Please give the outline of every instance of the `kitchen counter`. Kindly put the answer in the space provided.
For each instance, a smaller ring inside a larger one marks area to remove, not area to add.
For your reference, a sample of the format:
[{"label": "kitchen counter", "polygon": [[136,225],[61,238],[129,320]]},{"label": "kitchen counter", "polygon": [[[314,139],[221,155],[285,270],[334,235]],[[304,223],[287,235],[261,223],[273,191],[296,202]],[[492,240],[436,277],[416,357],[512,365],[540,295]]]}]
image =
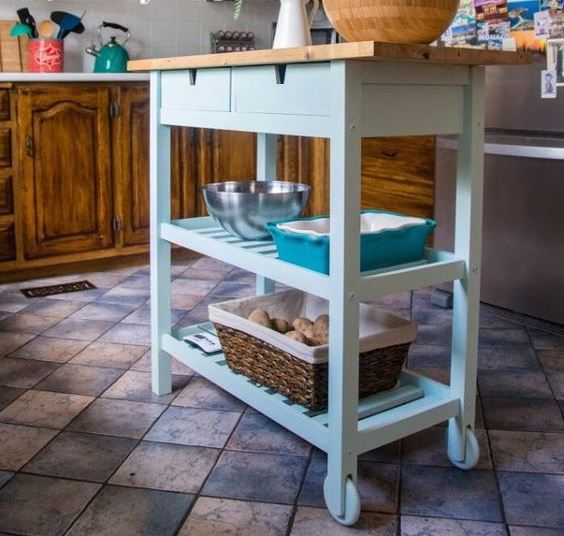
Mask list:
[{"label": "kitchen counter", "polygon": [[117,74],[70,72],[65,73],[48,74],[36,73],[0,73],[0,82],[26,83],[33,82],[43,83],[52,82],[125,82],[148,81],[150,75],[141,73],[121,73]]}]

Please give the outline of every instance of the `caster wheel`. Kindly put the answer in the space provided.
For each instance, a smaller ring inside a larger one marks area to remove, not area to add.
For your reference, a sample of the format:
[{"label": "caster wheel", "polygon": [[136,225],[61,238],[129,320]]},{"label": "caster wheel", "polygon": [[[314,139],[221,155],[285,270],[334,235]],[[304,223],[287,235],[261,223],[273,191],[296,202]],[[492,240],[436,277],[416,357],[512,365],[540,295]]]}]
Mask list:
[{"label": "caster wheel", "polygon": [[454,460],[449,454],[449,459],[453,465],[462,470],[468,470],[474,468],[478,464],[480,456],[480,450],[476,436],[469,428],[466,432],[465,459],[461,461]]},{"label": "caster wheel", "polygon": [[[339,523],[346,526],[354,525],[360,516],[361,504],[360,498],[356,486],[352,480],[348,478],[345,484],[345,512],[343,516],[336,516],[329,508],[329,511],[333,518]],[[324,482],[324,495],[326,503],[328,505],[327,498],[329,494],[328,489],[328,479],[326,478]]]}]

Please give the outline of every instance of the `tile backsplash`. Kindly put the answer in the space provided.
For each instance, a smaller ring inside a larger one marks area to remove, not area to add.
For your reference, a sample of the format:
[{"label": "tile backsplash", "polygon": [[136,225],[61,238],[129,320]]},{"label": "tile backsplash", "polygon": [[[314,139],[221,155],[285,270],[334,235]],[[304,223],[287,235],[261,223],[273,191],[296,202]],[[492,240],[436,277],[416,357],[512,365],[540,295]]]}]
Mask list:
[{"label": "tile backsplash", "polygon": [[272,24],[276,19],[279,7],[279,0],[246,0],[240,20],[233,20],[233,1],[180,0],[0,0],[0,19],[17,20],[16,10],[22,7],[28,7],[37,22],[48,17],[51,11],[59,10],[68,11],[78,15],[87,12],[83,20],[86,30],[82,35],[72,34],[65,39],[65,71],[91,71],[94,59],[83,52],[86,47],[96,42],[96,28],[103,21],[117,22],[129,28],[133,37],[126,47],[132,58],[198,54],[210,52],[210,32],[222,29],[231,29],[253,31],[256,35],[256,48],[267,48],[271,46],[272,34]]}]

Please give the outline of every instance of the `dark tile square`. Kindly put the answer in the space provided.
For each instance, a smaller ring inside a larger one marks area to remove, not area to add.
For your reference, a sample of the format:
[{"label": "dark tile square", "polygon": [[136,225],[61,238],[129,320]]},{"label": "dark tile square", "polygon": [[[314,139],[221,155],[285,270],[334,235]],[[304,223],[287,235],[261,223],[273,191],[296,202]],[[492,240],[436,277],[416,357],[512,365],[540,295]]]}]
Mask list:
[{"label": "dark tile square", "polygon": [[192,379],[174,400],[172,404],[176,406],[190,407],[244,412],[246,405],[236,398],[219,387],[202,377],[198,376]]},{"label": "dark tile square", "polygon": [[509,525],[510,536],[562,536],[562,531],[558,529],[554,529],[534,527],[521,526]]},{"label": "dark tile square", "polygon": [[564,400],[564,371],[555,371],[547,374],[547,378],[555,398],[559,400]]},{"label": "dark tile square", "polygon": [[77,302],[46,298],[40,298],[33,300],[28,300],[28,302],[33,302],[26,308],[25,312],[34,314],[61,318],[65,318],[84,306],[84,302],[76,301]]},{"label": "dark tile square", "polygon": [[401,516],[401,536],[506,536],[506,532],[503,524],[479,521],[473,521],[456,519],[408,516]]},{"label": "dark tile square", "polygon": [[17,313],[1,321],[0,322],[0,332],[18,332],[30,334],[39,334],[44,332],[62,320],[60,318],[37,315],[23,312],[21,313]]},{"label": "dark tile square", "polygon": [[31,534],[41,536],[55,536],[63,534],[98,490],[100,486],[93,483],[65,480],[22,474],[18,474],[0,490],[0,531],[22,534]]},{"label": "dark tile square", "polygon": [[539,370],[539,365],[532,346],[521,345],[523,346],[498,347],[488,346],[481,346],[478,351],[478,363],[479,369],[491,371],[492,376],[497,374],[497,369],[522,369]]},{"label": "dark tile square", "polygon": [[33,339],[13,352],[11,356],[22,358],[63,363],[68,361],[88,344],[88,342],[79,340],[50,337],[38,336]]},{"label": "dark tile square", "polygon": [[415,342],[418,345],[436,345],[445,347],[449,347],[451,345],[452,331],[450,326],[446,325],[428,325],[424,324],[418,326],[417,335]]},{"label": "dark tile square", "polygon": [[134,439],[67,432],[63,432],[56,438],[24,467],[24,471],[43,475],[99,482],[104,482],[115,470],[131,451],[137,443]]},{"label": "dark tile square", "polygon": [[87,304],[70,316],[72,318],[94,320],[101,320],[113,322],[117,322],[121,320],[131,313],[135,308],[134,306],[121,303],[107,303],[94,301]]},{"label": "dark tile square", "polygon": [[25,389],[19,388],[8,387],[0,386],[0,411],[25,392]]},{"label": "dark tile square", "polygon": [[483,329],[480,329],[479,338],[479,346],[492,346],[496,347],[505,346],[530,346],[531,342],[527,332],[524,328],[510,329],[492,329],[487,328]]},{"label": "dark tile square", "polygon": [[404,465],[402,476],[402,487],[401,510],[403,514],[470,519],[476,520],[500,522],[502,517],[494,472],[475,470],[465,472],[454,468],[430,467],[411,465]]},{"label": "dark tile square", "polygon": [[71,536],[163,536],[175,534],[184,518],[194,499],[192,495],[144,489],[127,488],[114,486],[106,486],[89,506],[72,527],[67,534]]},{"label": "dark tile square", "polygon": [[300,486],[306,467],[307,459],[302,457],[224,451],[203,488],[202,495],[247,500],[254,500],[286,504],[292,504],[298,494]]},{"label": "dark tile square", "polygon": [[558,405],[555,401],[515,398],[498,398],[482,397],[485,418],[488,429],[557,432],[564,431],[564,422]]},{"label": "dark tile square", "polygon": [[493,372],[489,371],[478,374],[478,384],[481,396],[486,397],[511,397],[528,398],[545,399],[549,400],[553,398],[551,391],[543,373],[539,370],[523,370],[505,369]]},{"label": "dark tile square", "polygon": [[564,348],[559,349],[537,350],[537,355],[545,372],[564,372]]},{"label": "dark tile square", "polygon": [[0,488],[7,482],[8,482],[10,478],[15,474],[10,472],[0,470]]},{"label": "dark tile square", "polygon": [[33,334],[25,333],[7,332],[3,332],[0,338],[0,357],[4,356],[15,350],[36,336]]},{"label": "dark tile square", "polygon": [[78,364],[126,369],[133,365],[146,353],[148,347],[133,345],[126,345],[100,341],[95,341],[88,346],[78,354],[70,361],[74,364]]},{"label": "dark tile square", "polygon": [[15,471],[19,469],[51,440],[58,433],[57,431],[44,428],[14,425],[12,424],[0,423],[0,469]]},{"label": "dark tile square", "polygon": [[[123,323],[143,325],[150,325],[151,321],[151,312],[149,304],[145,304],[140,307],[132,312],[122,320]],[[185,315],[186,311],[181,309],[171,309],[171,319],[173,325],[177,322]]]},{"label": "dark tile square", "polygon": [[562,506],[564,502],[564,475],[498,472],[498,476],[507,522],[516,525],[530,525],[564,529],[564,510]]},{"label": "dark tile square", "polygon": [[75,318],[68,318],[59,322],[57,325],[45,332],[45,336],[56,337],[86,341],[92,341],[96,339],[111,328],[114,324],[113,322],[101,320],[94,320]]},{"label": "dark tile square", "polygon": [[449,368],[451,360],[451,351],[450,347],[433,345],[426,345],[412,344],[410,348],[408,358],[409,368]]},{"label": "dark tile square", "polygon": [[68,364],[64,364],[37,385],[37,389],[49,391],[96,396],[101,394],[105,389],[119,378],[123,374],[122,370],[117,369]]},{"label": "dark tile square", "polygon": [[57,369],[58,364],[25,359],[9,358],[0,359],[0,385],[6,387],[27,388],[31,388],[48,375]]},{"label": "dark tile square", "polygon": [[311,448],[310,444],[287,430],[267,417],[259,413],[252,412],[250,413],[245,413],[234,431],[226,447],[227,449],[234,450],[303,456],[307,456]]},{"label": "dark tile square", "polygon": [[548,349],[560,349],[564,348],[564,337],[549,332],[536,329],[528,328],[528,331],[533,342],[534,347],[541,350]]},{"label": "dark tile square", "polygon": [[169,407],[163,414],[148,433],[145,439],[156,441],[187,445],[220,448],[224,446],[240,417],[240,413],[236,412],[221,411],[191,408]]},{"label": "dark tile square", "polygon": [[364,461],[392,463],[400,463],[401,459],[401,454],[400,452],[401,442],[397,441],[359,455],[359,460]]},{"label": "dark tile square", "polygon": [[129,324],[121,322],[113,327],[103,335],[100,339],[102,341],[131,345],[151,346],[151,342],[150,325],[145,325]]},{"label": "dark tile square", "polygon": [[68,430],[133,438],[141,438],[164,410],[165,406],[157,404],[121,400],[97,399],[76,419],[69,426]]},{"label": "dark tile square", "polygon": [[[365,462],[361,461],[358,465],[358,489],[361,499],[363,510],[387,513],[396,513],[397,509],[400,469],[399,465]],[[298,501],[299,505],[307,506],[326,507],[323,495],[323,486],[327,471],[327,464],[324,458],[313,457],[310,462]]]}]

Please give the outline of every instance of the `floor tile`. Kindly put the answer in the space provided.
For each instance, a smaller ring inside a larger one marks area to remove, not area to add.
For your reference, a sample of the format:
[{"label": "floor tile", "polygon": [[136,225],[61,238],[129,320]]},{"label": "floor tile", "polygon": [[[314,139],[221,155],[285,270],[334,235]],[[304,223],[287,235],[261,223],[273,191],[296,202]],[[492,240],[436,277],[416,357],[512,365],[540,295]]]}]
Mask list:
[{"label": "floor tile", "polygon": [[479,338],[479,346],[492,346],[496,347],[503,346],[528,346],[532,343],[525,328],[511,329],[480,329]]},{"label": "floor tile", "polygon": [[429,345],[450,346],[451,342],[451,327],[447,325],[439,326],[431,325],[419,325],[417,329],[417,336],[415,342],[419,345]]},{"label": "floor tile", "polygon": [[51,296],[50,299],[54,299],[66,301],[79,301],[85,303],[93,301],[97,299],[105,293],[105,289],[99,288],[94,289],[69,293],[65,293]]},{"label": "floor tile", "polygon": [[53,337],[37,336],[10,354],[12,356],[20,358],[39,360],[63,363],[68,361],[89,343],[81,340],[66,339]]},{"label": "floor tile", "polygon": [[171,290],[172,294],[178,293],[179,294],[186,294],[200,296],[204,296],[214,289],[218,282],[216,281],[209,281],[198,279],[188,279],[178,278],[171,283]]},{"label": "floor tile", "polygon": [[165,406],[161,405],[121,400],[97,399],[69,426],[69,430],[134,438],[141,438],[164,410]]},{"label": "floor tile", "polygon": [[9,387],[0,386],[0,410],[7,406],[18,397],[25,392],[25,389]]},{"label": "floor tile", "polygon": [[493,472],[476,470],[466,472],[453,468],[430,467],[411,465],[404,465],[402,476],[402,488],[401,509],[403,514],[457,518],[498,522],[502,520],[496,481]]},{"label": "floor tile", "polygon": [[89,345],[76,355],[70,363],[123,369],[127,369],[140,359],[147,352],[147,347],[132,345],[126,345],[102,341],[95,341]]},{"label": "floor tile", "polygon": [[43,428],[20,426],[10,424],[0,423],[0,469],[7,470],[17,471],[51,440],[57,433],[57,431]]},{"label": "floor tile", "polygon": [[261,501],[286,504],[292,504],[298,494],[300,486],[306,467],[307,459],[302,457],[272,455],[241,452],[224,451],[203,488],[202,495],[253,501]]},{"label": "floor tile", "polygon": [[491,429],[557,432],[564,431],[564,422],[558,405],[555,401],[512,398],[498,398],[482,397],[487,428]]},{"label": "floor tile", "polygon": [[234,297],[239,298],[247,297],[253,295],[256,291],[256,284],[248,283],[231,282],[223,281],[217,284],[217,285],[209,295],[213,300],[222,301],[224,297],[230,298]]},{"label": "floor tile", "polygon": [[[151,372],[151,352],[149,351],[144,354],[142,358],[138,360],[135,364],[131,366],[131,370],[139,370],[147,372]],[[172,359],[172,374],[175,375],[194,376],[194,371],[176,359]]]},{"label": "floor tile", "polygon": [[192,309],[198,305],[204,297],[202,295],[186,294],[172,294],[170,298],[170,305],[172,309],[177,310],[187,311]]},{"label": "floor tile", "polygon": [[[149,304],[145,304],[138,308],[132,312],[121,321],[124,323],[129,324],[150,325],[151,321],[151,313]],[[171,320],[173,325],[178,321],[185,315],[186,311],[181,309],[171,309]]]},{"label": "floor tile", "polygon": [[446,368],[429,368],[411,367],[410,365],[410,370],[416,372],[432,379],[446,385],[450,385],[450,369]]},{"label": "floor tile", "polygon": [[201,268],[189,267],[179,275],[182,279],[200,279],[212,281],[221,281],[228,274],[227,269],[221,269],[217,270]]},{"label": "floor tile", "polygon": [[564,371],[564,347],[559,349],[537,350],[537,355],[545,372],[549,372]]},{"label": "floor tile", "polygon": [[498,476],[507,522],[514,525],[531,525],[544,527],[564,529],[564,510],[562,506],[564,502],[564,475],[558,475],[499,472]]},{"label": "floor tile", "polygon": [[103,398],[111,398],[154,403],[167,404],[173,400],[190,379],[186,376],[179,376],[173,375],[172,380],[172,393],[168,395],[159,396],[153,393],[151,389],[151,372],[136,371],[130,370],[125,373],[102,394]]},{"label": "floor tile", "polygon": [[194,377],[183,389],[171,404],[179,406],[232,411],[244,411],[246,405],[233,396],[202,377]]},{"label": "floor tile", "polygon": [[149,346],[151,345],[150,326],[146,325],[129,324],[123,323],[118,323],[102,336],[100,340],[110,342],[123,344]]},{"label": "floor tile", "polygon": [[128,488],[113,486],[106,486],[80,517],[67,534],[71,536],[172,536],[178,528],[191,505],[194,499],[191,495],[152,490]]},{"label": "floor tile", "polygon": [[299,507],[294,518],[293,525],[290,536],[349,536],[353,534],[356,536],[395,536],[397,533],[397,520],[396,516],[363,512],[359,520],[353,529],[339,524],[334,520],[326,509],[322,508]]},{"label": "floor tile", "polygon": [[93,320],[73,318],[68,318],[59,322],[56,326],[45,332],[45,336],[58,337],[86,341],[92,341],[98,338],[112,327],[115,323],[101,320]]},{"label": "floor tile", "polygon": [[558,529],[520,526],[510,525],[509,530],[510,536],[562,536],[562,531]]},{"label": "floor tile", "polygon": [[122,304],[126,304],[131,306],[138,307],[144,304],[150,296],[149,289],[131,289],[117,286],[101,296],[97,301],[102,302]]},{"label": "floor tile", "polygon": [[532,346],[522,346],[500,347],[486,346],[480,347],[478,353],[478,363],[479,369],[485,369],[489,370],[500,369],[524,369],[539,370],[539,364],[537,360]]},{"label": "floor tile", "polygon": [[[480,328],[499,328],[508,329],[515,328],[521,325],[518,322],[509,320],[493,314],[489,314],[485,312],[481,311],[480,316]],[[483,309],[483,305],[482,303],[481,309]]]},{"label": "floor tile", "polygon": [[117,322],[121,320],[131,313],[136,307],[126,304],[116,303],[92,302],[85,305],[79,310],[72,314],[71,318],[98,320]]},{"label": "floor tile", "polygon": [[30,306],[31,301],[19,293],[9,292],[0,292],[0,311],[10,313],[17,313]]},{"label": "floor tile", "polygon": [[111,479],[110,483],[126,486],[140,487],[188,493],[198,493],[201,487],[214,465],[220,453],[219,450],[201,447],[191,447],[180,445],[143,441],[130,455]]},{"label": "floor tile", "polygon": [[31,388],[48,375],[57,369],[59,365],[52,363],[27,359],[9,358],[0,359],[0,385],[8,387],[25,388]]},{"label": "floor tile", "polygon": [[545,399],[549,400],[553,398],[552,393],[543,373],[539,370],[498,370],[494,372],[489,371],[478,375],[478,384],[481,396],[508,397],[515,397]]},{"label": "floor tile", "polygon": [[135,289],[141,289],[146,291],[150,291],[150,276],[146,275],[132,274],[120,282],[119,286],[124,288]]},{"label": "floor tile", "polygon": [[408,360],[410,368],[446,368],[450,367],[451,355],[451,351],[450,347],[445,346],[412,344],[410,348]]},{"label": "floor tile", "polygon": [[529,328],[528,331],[532,340],[533,344],[536,349],[553,349],[564,348],[564,337],[555,334],[540,330],[534,329]]},{"label": "floor tile", "polygon": [[22,474],[18,474],[0,490],[0,531],[41,536],[55,536],[63,534],[77,516],[99,489],[99,484],[58,479]]},{"label": "floor tile", "polygon": [[564,434],[556,434],[537,432],[518,432],[493,430],[489,432],[496,470],[509,471],[543,473],[553,473],[564,474]]},{"label": "floor tile", "polygon": [[123,461],[135,446],[137,441],[133,439],[68,432],[62,432],[24,467],[23,471],[47,476],[60,477],[97,482],[104,482]]},{"label": "floor tile", "polygon": [[40,334],[44,332],[61,321],[60,318],[45,316],[23,313],[18,313],[13,315],[0,322],[0,332],[18,332],[32,334]]},{"label": "floor tile", "polygon": [[194,261],[190,266],[194,268],[199,269],[214,271],[221,271],[226,274],[230,272],[233,268],[232,265],[228,264],[216,259],[210,257],[202,256]]},{"label": "floor tile", "polygon": [[[14,473],[6,471],[1,471],[0,469],[0,488],[9,481],[12,476],[14,476]],[[5,534],[0,532],[0,536]]]},{"label": "floor tile", "polygon": [[84,306],[84,302],[60,300],[47,298],[35,298],[32,302],[25,310],[26,313],[31,313],[37,315],[42,315],[61,318],[65,318]]},{"label": "floor tile", "polygon": [[170,407],[163,414],[148,433],[145,439],[163,442],[195,446],[222,448],[225,444],[240,417],[240,413],[192,408]]},{"label": "floor tile", "polygon": [[32,334],[11,332],[3,332],[0,338],[0,357],[4,356],[15,350],[36,336]]},{"label": "floor tile", "polygon": [[110,289],[118,285],[122,281],[129,276],[126,274],[110,271],[106,272],[94,272],[83,274],[85,279],[89,281],[99,289]]},{"label": "floor tile", "polygon": [[277,454],[286,454],[300,456],[308,456],[311,448],[310,444],[287,430],[268,418],[261,414],[253,412],[254,413],[245,413],[239,422],[226,447],[231,450],[262,452]]},{"label": "floor tile", "polygon": [[555,371],[547,374],[547,378],[555,398],[559,400],[564,400],[564,371]]},{"label": "floor tile", "polygon": [[392,463],[400,463],[401,458],[400,449],[400,441],[396,441],[360,455],[359,459],[365,461]]},{"label": "floor tile", "polygon": [[408,516],[401,516],[401,535],[406,536],[506,536],[506,531],[503,524],[486,522],[439,518]]},{"label": "floor tile", "polygon": [[[444,427],[432,427],[407,437],[403,441],[403,461],[408,464],[453,467],[447,456],[447,429]],[[476,467],[479,469],[492,469],[492,462],[486,432],[485,430],[476,430],[476,435],[480,448],[480,461]]]},{"label": "floor tile", "polygon": [[31,390],[21,396],[0,412],[0,422],[36,426],[42,426],[48,428],[62,429],[92,401],[94,397],[59,393]]},{"label": "floor tile", "polygon": [[103,392],[123,374],[123,370],[117,369],[87,366],[71,364],[64,364],[48,376],[35,387],[41,390],[84,395],[98,396]]},{"label": "floor tile", "polygon": [[274,504],[270,504],[204,497],[200,497],[196,502],[187,520],[180,531],[178,536],[213,536],[217,535],[230,536],[285,536],[292,511],[290,506]]}]

